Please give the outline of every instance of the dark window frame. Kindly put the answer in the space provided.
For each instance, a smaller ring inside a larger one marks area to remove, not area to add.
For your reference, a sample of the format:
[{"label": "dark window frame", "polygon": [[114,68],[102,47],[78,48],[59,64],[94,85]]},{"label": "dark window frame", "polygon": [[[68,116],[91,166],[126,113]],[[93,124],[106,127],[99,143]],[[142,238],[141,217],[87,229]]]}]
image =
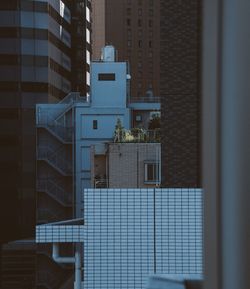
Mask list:
[{"label": "dark window frame", "polygon": [[116,74],[114,73],[99,73],[98,76],[98,81],[115,81],[116,79]]},{"label": "dark window frame", "polygon": [[93,130],[97,130],[98,128],[98,120],[93,120]]}]

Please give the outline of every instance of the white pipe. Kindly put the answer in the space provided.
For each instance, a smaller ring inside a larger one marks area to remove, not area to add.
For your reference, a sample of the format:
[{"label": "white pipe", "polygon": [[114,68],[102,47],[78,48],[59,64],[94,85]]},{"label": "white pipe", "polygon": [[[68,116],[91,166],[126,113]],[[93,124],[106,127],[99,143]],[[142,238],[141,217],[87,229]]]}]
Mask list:
[{"label": "white pipe", "polygon": [[77,248],[81,246],[77,246],[75,252],[75,285],[74,289],[81,289],[82,276],[81,275],[81,255],[80,248]]},{"label": "white pipe", "polygon": [[81,246],[76,246],[75,253],[75,257],[60,257],[59,254],[59,244],[57,243],[53,243],[52,257],[54,261],[58,263],[62,263],[75,264],[75,280],[74,289],[81,289],[82,276],[81,271]]},{"label": "white pipe", "polygon": [[52,256],[53,260],[57,263],[66,263],[71,264],[75,263],[75,258],[73,257],[60,257],[59,254],[59,244],[57,243],[53,243],[53,247]]}]

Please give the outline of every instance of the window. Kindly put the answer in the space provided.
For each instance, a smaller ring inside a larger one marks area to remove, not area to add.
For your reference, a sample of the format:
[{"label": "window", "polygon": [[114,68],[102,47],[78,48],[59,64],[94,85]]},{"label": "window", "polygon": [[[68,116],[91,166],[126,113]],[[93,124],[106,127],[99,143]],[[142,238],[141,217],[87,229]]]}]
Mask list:
[{"label": "window", "polygon": [[159,182],[159,163],[155,162],[146,162],[145,165],[145,183],[154,183],[154,184]]},{"label": "window", "polygon": [[142,120],[142,116],[140,115],[136,115],[135,119],[137,123],[138,122],[141,122]]},{"label": "window", "polygon": [[140,19],[138,19],[138,27],[141,27],[142,25],[142,20]]},{"label": "window", "polygon": [[152,27],[153,25],[153,21],[151,20],[150,19],[148,23],[149,27]]},{"label": "window", "polygon": [[93,120],[93,129],[96,130],[98,129],[98,121],[97,120]]},{"label": "window", "polygon": [[140,9],[142,8],[138,9],[138,15],[141,16],[142,16],[142,9]]},{"label": "window", "polygon": [[115,81],[115,74],[113,73],[100,73],[102,74],[98,74],[98,80],[101,81]]},{"label": "window", "polygon": [[131,21],[128,17],[127,22],[127,26],[130,26],[131,25]]},{"label": "window", "polygon": [[142,47],[142,40],[139,40],[138,43],[138,47]]}]

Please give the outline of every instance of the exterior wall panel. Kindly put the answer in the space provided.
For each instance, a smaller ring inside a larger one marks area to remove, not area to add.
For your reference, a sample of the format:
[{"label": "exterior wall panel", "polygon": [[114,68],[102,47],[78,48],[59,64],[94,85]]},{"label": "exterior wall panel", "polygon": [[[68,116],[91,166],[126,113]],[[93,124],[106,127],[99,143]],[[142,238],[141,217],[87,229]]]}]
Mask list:
[{"label": "exterior wall panel", "polygon": [[200,128],[200,115],[201,111],[200,106],[201,99],[200,86],[201,62],[200,58],[201,50],[201,0],[195,0],[189,1],[161,0],[161,79],[162,129],[162,174],[163,184],[168,187],[200,187],[201,183]]}]

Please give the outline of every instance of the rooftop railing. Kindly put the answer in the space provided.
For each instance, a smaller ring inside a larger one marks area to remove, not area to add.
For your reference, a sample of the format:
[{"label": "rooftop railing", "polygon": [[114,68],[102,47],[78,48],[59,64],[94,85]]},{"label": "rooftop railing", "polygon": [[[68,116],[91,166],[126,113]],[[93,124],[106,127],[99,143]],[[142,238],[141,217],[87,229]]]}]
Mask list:
[{"label": "rooftop railing", "polygon": [[129,103],[159,103],[161,102],[161,98],[159,97],[130,97],[129,99]]}]

